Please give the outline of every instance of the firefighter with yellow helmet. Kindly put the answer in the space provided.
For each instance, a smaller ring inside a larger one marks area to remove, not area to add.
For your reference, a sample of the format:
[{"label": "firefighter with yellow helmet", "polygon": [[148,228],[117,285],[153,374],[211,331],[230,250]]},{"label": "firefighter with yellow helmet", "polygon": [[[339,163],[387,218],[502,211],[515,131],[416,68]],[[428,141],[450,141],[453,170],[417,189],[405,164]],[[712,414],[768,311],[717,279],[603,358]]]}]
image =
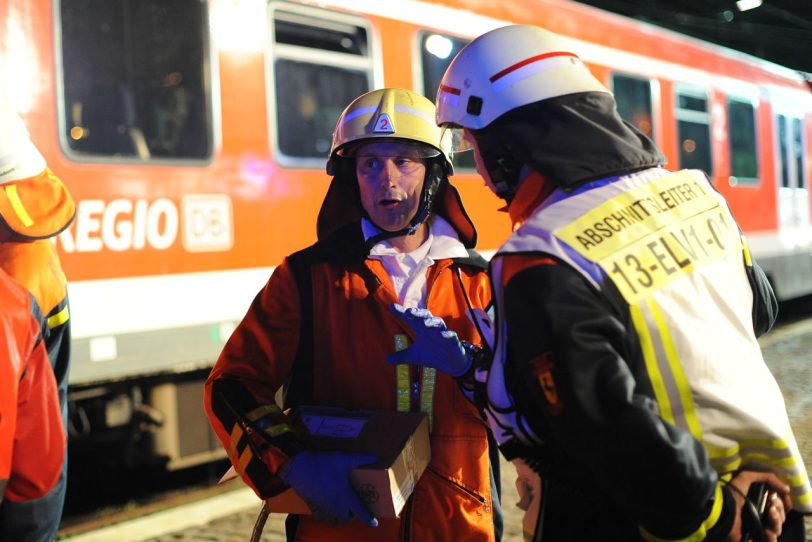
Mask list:
[{"label": "firefighter with yellow helmet", "polygon": [[[388,308],[394,303],[428,310],[445,318],[473,352],[481,341],[473,314],[486,310],[491,300],[485,261],[473,250],[477,233],[448,177],[452,170],[449,149],[434,121],[435,107],[427,98],[408,90],[389,88],[368,92],[350,103],[337,121],[326,169],[333,178],[317,218],[318,242],[288,257],[277,267],[224,348],[206,384],[206,407],[211,423],[241,477],[264,499],[291,487],[308,503],[314,515],[289,516],[286,526],[290,540],[398,541],[498,540],[501,531],[498,501],[489,444],[487,428],[453,377],[431,370],[417,371],[385,364],[387,355],[408,342],[411,332]],[[425,412],[430,422],[431,461],[399,518],[373,518],[347,479],[350,469],[376,460],[371,455],[318,452],[307,448],[281,409],[303,405],[319,405],[359,409]],[[284,405],[275,404],[274,395],[284,388]]]},{"label": "firefighter with yellow helmet", "polygon": [[[592,540],[610,541],[741,540],[745,531],[772,541],[785,529],[784,539],[805,540],[802,517],[792,514],[782,527],[787,509],[812,512],[812,492],[778,386],[764,362],[756,337],[773,326],[777,305],[768,281],[750,256],[744,238],[725,201],[701,170],[666,171],[664,158],[652,141],[619,117],[612,93],[588,71],[568,40],[535,26],[517,25],[498,28],[475,39],[455,57],[441,80],[437,100],[437,123],[448,131],[461,130],[474,149],[478,169],[494,192],[506,201],[514,230],[490,262],[496,318],[492,360],[472,368],[461,353],[455,358],[432,356],[427,343],[443,344],[446,352],[456,339],[423,326],[432,316],[408,310],[404,317],[422,333],[405,357],[456,374],[475,371],[481,406],[505,456],[517,463],[531,516],[525,518],[526,535],[546,542]],[[743,496],[762,481],[770,492],[763,524]]]}]

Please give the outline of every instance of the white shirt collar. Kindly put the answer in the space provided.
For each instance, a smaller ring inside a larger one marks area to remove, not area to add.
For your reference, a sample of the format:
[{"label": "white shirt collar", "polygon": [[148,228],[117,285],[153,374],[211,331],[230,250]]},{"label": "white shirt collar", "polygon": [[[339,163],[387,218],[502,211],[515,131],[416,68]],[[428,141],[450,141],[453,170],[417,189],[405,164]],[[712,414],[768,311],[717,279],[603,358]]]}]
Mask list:
[{"label": "white shirt collar", "polygon": [[[426,241],[420,247],[408,253],[416,262],[428,256],[434,261],[441,259],[448,258],[468,257],[468,253],[465,247],[459,239],[458,234],[446,220],[438,215],[432,214],[427,223],[430,231]],[[369,253],[370,257],[399,254],[386,239],[374,244]],[[383,231],[366,218],[362,218],[361,226],[366,241]]]}]

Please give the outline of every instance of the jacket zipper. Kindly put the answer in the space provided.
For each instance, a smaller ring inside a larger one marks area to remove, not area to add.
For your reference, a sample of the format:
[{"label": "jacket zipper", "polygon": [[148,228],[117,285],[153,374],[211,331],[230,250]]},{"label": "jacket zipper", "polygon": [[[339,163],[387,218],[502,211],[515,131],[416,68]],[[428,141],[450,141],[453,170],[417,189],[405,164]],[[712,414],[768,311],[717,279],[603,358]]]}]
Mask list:
[{"label": "jacket zipper", "polygon": [[410,498],[407,503],[402,518],[401,523],[402,527],[401,542],[408,542],[410,539],[410,528],[412,508],[412,499]]}]

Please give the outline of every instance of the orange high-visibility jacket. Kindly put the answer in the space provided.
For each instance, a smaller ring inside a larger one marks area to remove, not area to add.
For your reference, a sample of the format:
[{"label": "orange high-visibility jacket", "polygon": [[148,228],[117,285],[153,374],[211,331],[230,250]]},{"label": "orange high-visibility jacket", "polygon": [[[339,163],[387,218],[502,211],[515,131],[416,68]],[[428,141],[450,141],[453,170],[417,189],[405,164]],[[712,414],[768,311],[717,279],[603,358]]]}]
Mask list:
[{"label": "orange high-visibility jacket", "polygon": [[[296,392],[317,404],[353,409],[397,409],[397,371],[384,360],[395,349],[395,335],[412,333],[389,309],[398,300],[388,274],[378,260],[364,258],[361,228],[357,223],[342,231],[351,231],[351,241],[339,248],[329,246],[331,241],[317,243],[316,250],[322,250],[322,257],[311,258],[306,266],[312,293],[312,340],[309,345],[299,345],[303,322],[298,285],[291,258],[286,259],[273,273],[224,348],[206,384],[205,401],[210,421],[242,478],[263,498],[282,491],[284,485],[272,474],[291,455],[303,447],[293,433],[272,431],[286,424],[285,416],[273,406],[276,392],[293,377],[293,385],[308,388]],[[493,514],[486,426],[453,378],[437,372],[431,439],[431,461],[399,519],[381,519],[376,529],[358,522],[332,527],[317,523],[309,516],[300,516],[296,540],[398,541],[494,540]],[[441,318],[464,340],[481,343],[469,313],[466,294],[474,308],[488,309],[491,293],[484,260],[478,258],[437,261],[428,271],[426,308]],[[251,419],[274,435],[270,448],[264,439],[248,435],[242,424]],[[304,376],[296,371],[306,348],[311,348],[312,370]],[[420,381],[413,370],[412,381]]]},{"label": "orange high-visibility jacket", "polygon": [[0,269],[0,502],[5,498],[19,503],[42,497],[54,487],[61,473],[65,454],[66,442],[54,375],[51,369],[40,331],[39,311],[30,294]]}]

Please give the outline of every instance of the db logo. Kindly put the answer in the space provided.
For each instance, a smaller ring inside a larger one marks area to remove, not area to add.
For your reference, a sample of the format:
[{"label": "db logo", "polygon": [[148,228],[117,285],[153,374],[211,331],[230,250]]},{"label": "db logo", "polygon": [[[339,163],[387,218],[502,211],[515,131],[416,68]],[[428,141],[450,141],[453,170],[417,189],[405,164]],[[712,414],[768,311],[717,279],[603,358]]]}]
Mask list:
[{"label": "db logo", "polygon": [[142,199],[133,200],[120,198],[106,202],[97,198],[78,201],[75,222],[58,237],[65,252],[98,252],[105,249],[117,252],[150,248],[158,250],[168,250],[181,234],[183,248],[189,252],[208,252],[227,251],[232,248],[234,240],[233,214],[231,198],[222,194],[190,194],[182,197],[179,211],[175,202],[169,199],[161,198],[153,201]]},{"label": "db logo", "polygon": [[370,504],[378,502],[380,497],[374,485],[370,484],[362,484],[361,487],[357,488],[358,493],[362,501],[366,504]]}]

